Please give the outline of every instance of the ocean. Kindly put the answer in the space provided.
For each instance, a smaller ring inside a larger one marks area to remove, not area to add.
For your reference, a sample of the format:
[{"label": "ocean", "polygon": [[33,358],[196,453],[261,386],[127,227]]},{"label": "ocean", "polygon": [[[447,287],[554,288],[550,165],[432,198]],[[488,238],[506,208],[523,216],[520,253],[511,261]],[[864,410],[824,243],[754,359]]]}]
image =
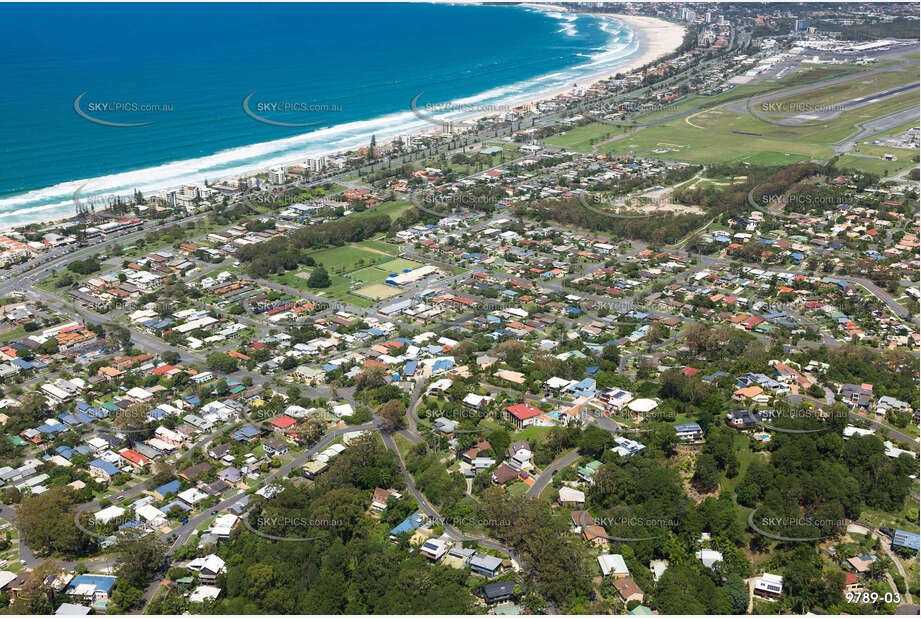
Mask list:
[{"label": "ocean", "polygon": [[80,186],[84,201],[139,190],[148,195],[161,189],[226,177],[317,154],[368,144],[372,134],[378,140],[434,128],[410,110],[411,101],[428,116],[441,119],[524,100],[610,70],[641,51],[639,37],[624,23],[614,20],[526,7],[434,4],[163,3],[159,4],[0,4],[0,45],[5,87],[0,93],[2,144],[0,151],[0,229],[73,215],[72,193]]}]

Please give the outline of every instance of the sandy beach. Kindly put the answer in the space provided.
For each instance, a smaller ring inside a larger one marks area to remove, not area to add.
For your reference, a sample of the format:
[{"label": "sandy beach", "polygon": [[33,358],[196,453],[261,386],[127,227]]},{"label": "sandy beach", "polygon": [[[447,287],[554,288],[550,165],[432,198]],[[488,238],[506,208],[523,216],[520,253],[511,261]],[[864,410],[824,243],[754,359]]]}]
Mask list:
[{"label": "sandy beach", "polygon": [[[585,13],[598,17],[618,20],[627,24],[640,39],[641,53],[626,59],[613,70],[607,70],[574,83],[578,87],[587,88],[596,83],[613,77],[618,74],[625,74],[653,62],[658,59],[675,51],[682,43],[686,27],[659,18],[640,16],[605,13]],[[535,104],[572,91],[574,87],[569,87],[540,92],[527,103]]]},{"label": "sandy beach", "polygon": [[642,37],[645,51],[637,57],[628,60],[618,72],[627,72],[650,63],[663,56],[674,52],[682,43],[686,27],[654,17],[626,15],[596,14],[600,16],[613,17],[627,24]]},{"label": "sandy beach", "polygon": [[[598,82],[620,74],[628,73],[675,51],[682,43],[685,31],[683,26],[654,17],[601,13],[584,12],[597,18],[611,20],[615,19],[627,24],[634,32],[638,40],[640,52],[614,65],[610,65],[600,72],[569,83],[533,93],[523,100],[508,99],[501,102],[508,108],[533,106],[543,101],[548,101],[560,95],[573,92],[574,88],[585,89]],[[226,180],[263,173],[278,165],[289,166],[303,164],[304,156],[280,162],[275,161],[269,165],[261,165],[243,173],[238,172],[221,178],[208,177],[211,182]],[[495,115],[496,111],[472,111],[454,119],[469,122],[477,118]],[[409,133],[419,135],[431,135],[441,133],[441,128],[430,126]],[[526,5],[544,11],[566,11],[553,5]],[[58,224],[70,218],[62,219],[58,216],[31,223]],[[323,153],[328,156],[342,154],[355,149],[332,149]],[[23,225],[3,226],[7,230]],[[379,134],[377,139],[393,137]],[[205,182],[203,177],[199,182]]]}]

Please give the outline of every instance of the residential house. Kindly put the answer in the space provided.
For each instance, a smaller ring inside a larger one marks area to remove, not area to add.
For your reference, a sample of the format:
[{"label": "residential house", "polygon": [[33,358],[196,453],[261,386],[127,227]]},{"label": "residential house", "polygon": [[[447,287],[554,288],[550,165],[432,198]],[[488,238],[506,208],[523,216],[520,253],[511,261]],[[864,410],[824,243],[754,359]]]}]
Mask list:
[{"label": "residential house", "polygon": [[674,425],[674,428],[678,439],[685,442],[697,442],[703,440],[703,434],[702,429],[697,422],[688,422]]},{"label": "residential house", "polygon": [[225,561],[213,553],[204,557],[194,559],[188,563],[187,568],[198,573],[198,580],[201,584],[212,585],[216,582],[218,575],[226,572]]},{"label": "residential house", "polygon": [[515,598],[515,581],[505,581],[486,584],[477,591],[476,595],[482,599],[487,605],[491,605],[511,600]]},{"label": "residential house", "polygon": [[601,548],[606,548],[608,545],[607,531],[601,525],[594,525],[583,526],[581,534],[583,540],[592,544],[593,546]]},{"label": "residential house", "polygon": [[116,577],[107,575],[97,574],[82,574],[74,577],[69,583],[64,591],[64,595],[80,599],[95,606],[104,608],[110,599],[110,594],[116,582]]},{"label": "residential house", "polygon": [[288,451],[288,446],[286,443],[274,438],[268,438],[263,443],[264,450],[267,456],[272,457],[285,455]]},{"label": "residential house", "polygon": [[585,504],[585,496],[584,492],[565,486],[560,488],[558,501],[562,506],[573,507],[583,507]]},{"label": "residential house", "polygon": [[500,573],[503,565],[502,559],[492,556],[480,553],[476,553],[470,560],[469,564],[471,571],[490,578],[494,577]]},{"label": "residential house", "polygon": [[630,576],[629,570],[622,555],[618,554],[602,554],[597,558],[603,574],[606,577],[610,576],[616,579]]},{"label": "residential house", "polygon": [[524,403],[513,405],[505,408],[506,415],[506,419],[519,429],[532,425],[542,412]]},{"label": "residential house", "polygon": [[774,600],[780,597],[783,587],[783,577],[779,575],[775,575],[770,573],[764,573],[761,577],[756,580],[753,587],[753,594],[763,599]]},{"label": "residential house", "polygon": [[121,471],[111,462],[100,459],[96,459],[88,464],[88,471],[91,477],[98,482],[105,483],[110,482],[112,478]]},{"label": "residential house", "polygon": [[644,597],[644,593],[635,582],[632,578],[626,577],[614,580],[614,585],[622,602],[627,603],[631,601],[636,601],[642,604]]},{"label": "residential house", "polygon": [[444,557],[448,550],[447,542],[439,539],[429,539],[423,543],[420,549],[420,553],[424,556],[433,561],[437,561]]},{"label": "residential house", "polygon": [[402,497],[402,495],[394,490],[388,489],[375,488],[375,489],[372,495],[371,510],[379,513],[384,511],[386,509],[388,500],[392,497],[398,499]]}]

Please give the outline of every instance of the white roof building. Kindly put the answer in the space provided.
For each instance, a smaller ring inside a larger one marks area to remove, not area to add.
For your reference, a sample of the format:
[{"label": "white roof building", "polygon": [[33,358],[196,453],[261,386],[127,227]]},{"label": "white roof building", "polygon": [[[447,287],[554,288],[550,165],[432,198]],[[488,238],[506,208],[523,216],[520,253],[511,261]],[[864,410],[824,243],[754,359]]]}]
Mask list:
[{"label": "white roof building", "polygon": [[696,552],[695,556],[708,568],[712,569],[714,564],[723,560],[723,554],[719,551],[708,549],[701,549]]},{"label": "white roof building", "polygon": [[221,592],[220,588],[213,586],[207,586],[203,585],[198,587],[189,595],[189,603],[201,603],[207,600],[212,600],[217,598]]},{"label": "white roof building", "polygon": [[105,524],[122,516],[125,512],[124,508],[116,505],[112,505],[95,513],[94,518],[99,522]]},{"label": "white roof building", "polygon": [[571,381],[569,380],[554,376],[549,379],[545,381],[544,386],[549,389],[554,390],[560,390],[570,385]]},{"label": "white roof building", "polygon": [[212,524],[209,532],[221,538],[227,538],[239,519],[237,515],[230,513],[218,516]]},{"label": "white roof building", "polygon": [[133,387],[126,392],[126,395],[131,398],[140,400],[145,401],[153,398],[153,394],[146,390],[140,387]]},{"label": "white roof building", "polygon": [[628,409],[639,414],[644,414],[649,412],[656,408],[658,404],[655,400],[646,398],[639,398],[641,399],[636,399],[627,404]]},{"label": "white roof building", "polygon": [[618,554],[604,554],[597,557],[604,576],[625,577],[629,576],[629,570],[622,555]]},{"label": "white roof building", "polygon": [[166,523],[167,520],[162,511],[151,504],[145,504],[135,508],[135,513],[153,527],[158,527]]},{"label": "white roof building", "polygon": [[781,594],[783,587],[783,578],[782,576],[769,573],[765,573],[754,583],[754,593],[773,597]]},{"label": "white roof building", "polygon": [[332,409],[333,414],[341,418],[342,417],[351,416],[354,414],[354,410],[350,404],[344,403],[345,404],[334,405]]},{"label": "white roof building", "polygon": [[585,496],[584,492],[565,486],[560,488],[559,493],[559,501],[562,502],[584,504],[585,500]]},{"label": "white roof building", "polygon": [[478,395],[473,393],[469,393],[464,397],[463,402],[465,404],[474,407],[478,407],[485,402],[488,403],[489,397]]},{"label": "white roof building", "polygon": [[448,551],[447,543],[439,539],[428,539],[421,547],[420,552],[431,559],[438,560],[442,558]]},{"label": "white roof building", "polygon": [[208,498],[208,495],[202,491],[196,488],[190,488],[176,495],[178,498],[189,505],[193,505]]}]

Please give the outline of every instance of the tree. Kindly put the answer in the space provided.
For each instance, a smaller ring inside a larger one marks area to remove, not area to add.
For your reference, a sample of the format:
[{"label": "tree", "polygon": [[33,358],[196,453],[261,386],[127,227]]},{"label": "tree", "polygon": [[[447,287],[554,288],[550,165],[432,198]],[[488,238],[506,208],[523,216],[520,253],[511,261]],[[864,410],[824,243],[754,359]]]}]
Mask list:
[{"label": "tree", "polygon": [[509,339],[500,344],[497,350],[499,356],[502,360],[511,365],[517,365],[521,360],[526,348],[523,342],[513,339]]},{"label": "tree", "polygon": [[499,458],[503,457],[507,449],[511,443],[511,438],[508,432],[503,429],[496,429],[489,432],[486,437],[492,448],[494,454]]},{"label": "tree", "polygon": [[372,365],[367,367],[359,374],[355,378],[355,385],[358,390],[362,390],[375,387],[384,384],[385,370],[381,367]]},{"label": "tree", "polygon": [[44,354],[56,354],[59,350],[59,348],[57,340],[53,338],[49,338],[38,347],[39,353]]},{"label": "tree", "polygon": [[136,403],[123,410],[119,410],[116,414],[113,420],[113,424],[119,429],[129,431],[137,431],[143,429],[147,424],[149,420],[148,415],[150,411],[150,405],[143,403]]},{"label": "tree", "polygon": [[93,545],[90,538],[78,528],[71,510],[76,498],[74,490],[68,486],[57,486],[40,495],[27,497],[20,503],[17,513],[16,522],[27,545],[35,551],[44,554],[55,552],[74,557],[84,555]]},{"label": "tree", "polygon": [[167,350],[161,353],[161,357],[164,362],[168,364],[178,364],[181,360],[181,355],[177,351],[173,350]]},{"label": "tree", "polygon": [[733,614],[746,614],[749,600],[749,591],[748,586],[739,574],[732,573],[728,577],[724,589],[731,605]]},{"label": "tree", "polygon": [[604,453],[608,446],[613,443],[613,439],[610,433],[594,425],[590,425],[579,435],[578,445],[581,453],[596,458],[600,458]]},{"label": "tree", "polygon": [[209,368],[227,374],[232,373],[237,370],[238,366],[237,359],[224,352],[213,352],[206,357],[206,363]]},{"label": "tree", "polygon": [[107,334],[107,338],[120,348],[126,348],[130,345],[131,337],[131,333],[129,329],[122,325],[118,324],[109,324],[106,326]]},{"label": "tree", "polygon": [[695,470],[692,479],[692,483],[700,490],[704,492],[709,492],[717,487],[719,482],[719,470],[716,460],[713,455],[706,453],[701,453],[698,457],[695,466]]},{"label": "tree", "polygon": [[381,418],[383,430],[388,432],[392,432],[405,426],[406,416],[405,418],[406,408],[401,399],[391,399],[379,407],[378,412]]},{"label": "tree", "polygon": [[314,416],[310,416],[303,421],[295,426],[296,433],[308,444],[312,444],[318,441],[325,433],[325,425],[322,420]]},{"label": "tree", "polygon": [[117,561],[116,573],[119,578],[132,587],[143,589],[154,574],[158,572],[166,560],[166,549],[154,534],[147,534],[142,536],[127,535],[119,540],[114,550],[116,555]]},{"label": "tree", "polygon": [[617,345],[612,343],[605,346],[602,351],[601,358],[605,361],[607,361],[615,365],[619,364],[620,357],[620,353],[619,349]]},{"label": "tree", "polygon": [[20,614],[51,614],[53,609],[50,604],[46,593],[45,582],[48,577],[59,573],[60,569],[54,560],[48,559],[39,564],[28,576],[22,589],[18,591],[17,598],[11,607],[6,609],[5,613]]},{"label": "tree", "polygon": [[326,288],[330,286],[331,282],[328,273],[322,265],[318,265],[311,273],[307,281],[308,288]]}]

